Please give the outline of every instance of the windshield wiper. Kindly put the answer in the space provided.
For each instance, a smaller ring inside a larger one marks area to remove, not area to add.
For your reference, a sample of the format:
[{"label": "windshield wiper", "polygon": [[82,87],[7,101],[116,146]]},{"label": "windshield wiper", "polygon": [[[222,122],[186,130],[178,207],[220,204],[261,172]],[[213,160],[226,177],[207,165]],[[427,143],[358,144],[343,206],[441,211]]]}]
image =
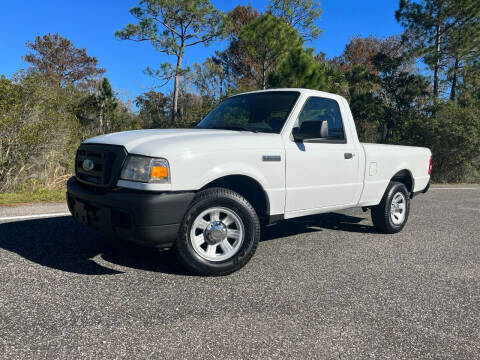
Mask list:
[{"label": "windshield wiper", "polygon": [[253,129],[245,126],[238,125],[234,125],[230,126],[230,125],[228,126],[222,126],[214,127],[213,129],[229,130],[246,131],[257,133],[258,133],[258,131],[257,129]]}]

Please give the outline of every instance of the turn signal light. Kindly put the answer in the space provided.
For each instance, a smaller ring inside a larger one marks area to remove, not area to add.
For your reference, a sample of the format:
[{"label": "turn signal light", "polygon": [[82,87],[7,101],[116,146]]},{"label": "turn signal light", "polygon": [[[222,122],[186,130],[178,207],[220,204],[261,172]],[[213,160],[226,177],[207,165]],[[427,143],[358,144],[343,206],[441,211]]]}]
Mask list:
[{"label": "turn signal light", "polygon": [[433,158],[431,155],[429,163],[428,174],[431,175],[432,168],[432,164]]},{"label": "turn signal light", "polygon": [[167,167],[161,166],[153,166],[151,169],[151,178],[163,179],[168,177],[168,171]]}]

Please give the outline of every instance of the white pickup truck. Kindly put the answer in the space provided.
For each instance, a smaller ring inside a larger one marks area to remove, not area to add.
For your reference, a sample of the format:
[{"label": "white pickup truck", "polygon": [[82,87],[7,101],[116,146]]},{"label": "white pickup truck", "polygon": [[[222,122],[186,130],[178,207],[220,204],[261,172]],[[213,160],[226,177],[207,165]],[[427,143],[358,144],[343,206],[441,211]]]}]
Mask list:
[{"label": "white pickup truck", "polygon": [[173,248],[183,264],[192,272],[208,275],[224,275],[240,269],[251,259],[259,243],[262,224],[271,224],[280,220],[356,207],[370,208],[374,225],[382,232],[395,233],[403,229],[409,214],[410,200],[415,194],[428,191],[432,161],[430,149],[424,148],[359,143],[349,104],[342,96],[306,89],[276,89],[239,94],[226,99],[212,111],[193,129],[159,129],[128,131],[95,137],[81,144],[76,154],[75,175],[68,182],[67,198],[70,211],[75,218],[114,237],[155,247]]}]

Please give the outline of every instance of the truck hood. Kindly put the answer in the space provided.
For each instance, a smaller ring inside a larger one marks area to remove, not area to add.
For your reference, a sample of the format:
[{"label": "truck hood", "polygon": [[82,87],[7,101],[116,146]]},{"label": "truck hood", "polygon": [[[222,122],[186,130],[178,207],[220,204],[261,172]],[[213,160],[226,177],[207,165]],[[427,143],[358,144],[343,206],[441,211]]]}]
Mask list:
[{"label": "truck hood", "polygon": [[157,157],[167,157],[171,155],[177,156],[181,154],[190,153],[202,153],[239,150],[246,149],[251,150],[256,148],[261,149],[279,149],[282,147],[281,136],[278,134],[262,133],[256,133],[244,131],[218,130],[214,129],[150,129],[146,130],[137,130],[108,134],[92,138],[85,141],[87,143],[118,145],[124,146],[129,153]]}]

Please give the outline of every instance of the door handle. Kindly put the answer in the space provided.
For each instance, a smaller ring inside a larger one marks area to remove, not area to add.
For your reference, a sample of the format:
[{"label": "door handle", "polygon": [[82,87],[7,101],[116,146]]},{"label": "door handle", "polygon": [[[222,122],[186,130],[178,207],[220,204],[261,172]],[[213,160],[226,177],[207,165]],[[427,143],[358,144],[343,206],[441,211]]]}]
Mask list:
[{"label": "door handle", "polygon": [[344,157],[345,159],[349,159],[353,158],[353,154],[351,153],[344,153]]}]

